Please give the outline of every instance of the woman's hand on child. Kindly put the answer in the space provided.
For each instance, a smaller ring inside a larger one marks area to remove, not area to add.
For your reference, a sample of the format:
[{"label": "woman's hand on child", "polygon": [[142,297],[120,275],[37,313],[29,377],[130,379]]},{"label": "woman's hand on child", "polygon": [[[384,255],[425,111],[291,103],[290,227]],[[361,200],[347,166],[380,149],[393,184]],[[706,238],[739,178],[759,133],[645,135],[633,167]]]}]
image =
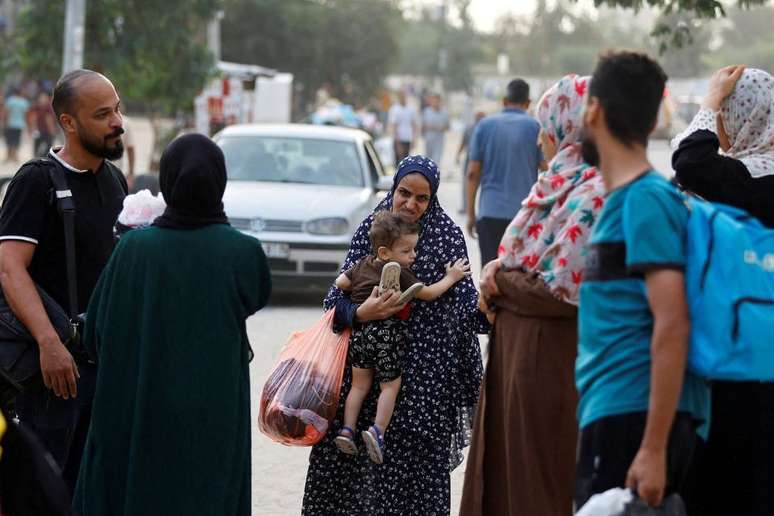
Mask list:
[{"label": "woman's hand on child", "polygon": [[379,287],[374,287],[371,296],[362,303],[358,308],[356,312],[356,319],[361,322],[366,322],[376,320],[384,320],[399,312],[404,307],[400,306],[395,306],[400,294],[394,290],[388,290],[379,296]]},{"label": "woman's hand on child", "polygon": [[481,294],[479,297],[478,306],[479,310],[485,315],[489,323],[493,325],[495,322],[496,316],[496,312],[490,308],[487,302]]},{"label": "woman's hand on child", "polygon": [[446,264],[446,273],[456,282],[472,275],[471,268],[469,263],[466,259],[462,258],[452,263],[451,262]]}]

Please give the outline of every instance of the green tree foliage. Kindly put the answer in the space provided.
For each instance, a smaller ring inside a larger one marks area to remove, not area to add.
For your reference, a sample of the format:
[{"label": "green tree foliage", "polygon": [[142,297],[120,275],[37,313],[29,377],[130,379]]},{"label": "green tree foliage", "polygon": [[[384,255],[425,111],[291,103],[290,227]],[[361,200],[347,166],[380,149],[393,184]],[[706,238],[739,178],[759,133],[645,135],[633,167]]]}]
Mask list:
[{"label": "green tree foliage", "polygon": [[[570,71],[583,74],[590,73],[600,50],[609,45],[610,40],[600,26],[609,28],[614,25],[605,25],[590,18],[588,14],[573,12],[568,2],[556,2],[552,7],[544,0],[539,0],[534,15],[527,17],[518,17],[507,15],[498,21],[495,33],[489,40],[489,44],[495,47],[497,52],[508,54],[512,71],[519,74],[557,76]],[[631,43],[632,37],[630,33],[627,40]]]},{"label": "green tree foliage", "polygon": [[21,14],[17,30],[6,48],[9,54],[13,56],[13,66],[21,68],[25,72],[36,78],[53,80],[60,75],[62,66],[62,55],[65,12],[65,2],[32,1]]},{"label": "green tree foliage", "polygon": [[401,20],[399,30],[400,34],[398,56],[394,70],[397,74],[432,77],[439,74],[439,25],[430,18],[429,14],[425,12],[419,20]]},{"label": "green tree foliage", "polygon": [[[218,0],[103,0],[99,2],[87,2],[84,45],[84,66],[101,72],[113,81],[124,99],[137,102],[156,113],[172,114],[179,110],[192,110],[192,98],[199,92],[212,68],[212,58],[206,47],[205,26],[220,4]],[[18,64],[28,77],[54,80],[61,74],[63,37],[64,1],[31,0],[21,14],[11,50],[18,56]]]},{"label": "green tree foliage", "polygon": [[452,24],[448,18],[449,13],[443,12],[439,13],[436,8],[425,8],[418,19],[402,18],[399,28],[400,37],[397,62],[393,69],[394,73],[435,78],[440,78],[445,89],[469,91],[473,87],[472,65],[481,58],[482,47],[481,36],[474,28],[469,13],[470,0],[454,0],[452,3],[456,11],[458,23]]},{"label": "green tree foliage", "polygon": [[310,102],[320,87],[329,86],[338,97],[351,102],[364,101],[379,87],[389,70],[396,53],[400,12],[394,2],[387,0],[226,0],[225,15],[222,25],[222,55],[225,60],[261,65],[292,73],[303,105]]},{"label": "green tree foliage", "polygon": [[472,66],[480,58],[480,38],[473,26],[469,13],[470,0],[456,0],[454,4],[458,12],[459,26],[454,26],[444,23],[440,45],[445,51],[444,59],[440,60],[441,68],[438,73],[443,77],[445,89],[470,91],[473,85]]},{"label": "green tree foliage", "polygon": [[694,18],[690,13],[680,13],[661,15],[656,22],[656,27],[662,26],[667,27],[683,27],[688,31],[684,33],[688,39],[679,45],[674,44],[665,46],[664,39],[651,34],[645,48],[648,52],[660,54],[659,61],[670,77],[696,77],[709,72],[703,57],[709,50],[710,43],[713,38],[713,22],[710,20]]},{"label": "green tree foliage", "polygon": [[[770,29],[774,24],[774,7],[763,6],[752,9],[733,8],[728,10],[728,18],[713,20],[698,17],[691,11],[670,12],[647,12],[632,16],[619,6],[615,8],[602,8],[595,14],[585,12],[568,0],[552,3],[540,0],[533,16],[527,17],[504,16],[498,23],[495,34],[484,41],[488,48],[483,54],[492,64],[497,52],[507,52],[515,73],[554,77],[570,71],[583,74],[591,72],[600,52],[608,48],[628,48],[656,54],[665,43],[650,31],[653,26],[684,27],[691,40],[683,42],[682,46],[669,45],[658,59],[670,77],[695,77],[707,74],[713,69],[726,64],[740,62],[771,69],[774,50]],[[627,2],[626,7],[642,7],[645,3]]]},{"label": "green tree foliage", "polygon": [[[673,18],[672,15],[681,14],[693,19],[715,19],[726,15],[725,7],[721,1],[717,0],[594,0],[595,6],[623,7],[638,10],[648,6],[657,8],[664,16],[655,26],[651,34],[659,39],[659,48],[662,54],[670,47],[681,47],[692,42],[693,37],[691,23],[686,23],[683,17]],[[768,0],[737,0],[737,6],[741,8],[747,8],[757,5],[764,5]]]},{"label": "green tree foliage", "polygon": [[731,63],[745,64],[750,67],[762,68],[770,71],[774,70],[774,39],[771,35],[772,27],[774,27],[774,6],[767,6],[752,11],[737,9],[730,10],[727,24],[725,24],[720,33],[720,45],[715,51],[706,54],[704,61],[714,69]]}]

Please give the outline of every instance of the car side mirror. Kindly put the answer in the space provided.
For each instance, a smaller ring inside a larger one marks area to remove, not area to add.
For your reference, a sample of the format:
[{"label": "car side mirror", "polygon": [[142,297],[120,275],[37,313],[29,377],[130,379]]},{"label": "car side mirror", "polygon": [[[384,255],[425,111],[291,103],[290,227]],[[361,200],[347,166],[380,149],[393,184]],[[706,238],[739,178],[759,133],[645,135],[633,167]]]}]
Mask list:
[{"label": "car side mirror", "polygon": [[391,191],[393,186],[393,178],[389,176],[380,176],[375,187],[376,191]]}]

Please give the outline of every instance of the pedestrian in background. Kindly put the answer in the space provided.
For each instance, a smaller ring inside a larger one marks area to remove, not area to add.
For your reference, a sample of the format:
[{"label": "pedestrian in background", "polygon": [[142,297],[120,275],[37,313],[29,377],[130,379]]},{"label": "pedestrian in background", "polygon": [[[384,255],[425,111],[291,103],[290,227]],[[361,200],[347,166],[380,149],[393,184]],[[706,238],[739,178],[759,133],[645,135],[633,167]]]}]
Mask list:
[{"label": "pedestrian in background", "polygon": [[[523,79],[515,79],[508,84],[502,112],[488,117],[479,122],[474,132],[469,154],[470,160],[467,176],[467,232],[474,237],[478,236],[482,265],[497,257],[497,250],[505,229],[518,211],[537,178],[538,168],[545,169],[543,157],[538,145],[539,123],[526,112],[530,104],[529,86]],[[480,186],[481,192],[478,208],[476,210],[476,196]]]},{"label": "pedestrian in background", "polygon": [[33,152],[34,156],[46,156],[52,147],[56,131],[56,116],[51,105],[51,97],[45,92],[39,93],[35,104],[30,111],[32,124],[34,128],[33,139]]},{"label": "pedestrian in background", "polygon": [[689,213],[682,196],[648,161],[646,146],[656,120],[667,78],[660,66],[643,53],[617,52],[601,56],[589,86],[588,102],[585,108],[582,151],[584,161],[600,168],[608,193],[603,210],[595,224],[589,244],[586,272],[580,291],[578,356],[576,364],[576,383],[579,395],[578,414],[580,429],[575,503],[581,508],[592,495],[618,487],[629,487],[651,506],[658,506],[671,492],[683,494],[697,439],[696,428],[709,418],[709,390],[705,381],[686,370],[690,323],[685,291],[686,234]]},{"label": "pedestrian in background", "polygon": [[445,138],[445,134],[449,127],[449,116],[447,110],[441,106],[441,99],[440,95],[433,93],[428,96],[428,105],[422,110],[422,132],[425,145],[425,154],[436,163],[440,164],[442,158]]},{"label": "pedestrian in background", "polygon": [[461,201],[459,213],[466,214],[467,194],[466,188],[467,180],[467,171],[469,166],[470,154],[470,145],[473,133],[479,122],[486,116],[484,112],[480,111],[475,114],[473,122],[466,127],[463,133],[462,139],[455,158],[456,164],[459,165],[464,152],[464,159],[461,170]]},{"label": "pedestrian in background", "polygon": [[50,149],[47,160],[34,160],[22,166],[10,183],[0,213],[0,281],[9,305],[38,343],[44,386],[21,393],[16,397],[16,411],[25,425],[34,431],[59,465],[71,490],[75,484],[91,413],[91,402],[98,369],[78,347],[65,348],[44,310],[36,285],[49,295],[63,308],[70,306],[66,266],[65,239],[62,218],[52,196],[51,167],[62,168],[77,211],[74,222],[77,293],[77,313],[85,312],[97,281],[114,248],[113,230],[128,189],[122,174],[109,160],[119,159],[123,151],[120,100],[111,82],[101,74],[87,70],[76,70],[63,76],[55,86],[52,104],[65,138],[64,147]]},{"label": "pedestrian in background", "polygon": [[10,161],[14,162],[18,161],[18,150],[20,146],[22,137],[27,129],[27,122],[28,112],[30,108],[30,102],[18,92],[20,91],[14,88],[8,97],[5,101],[4,112],[5,138],[7,149],[7,154],[6,161]]},{"label": "pedestrian in background", "polygon": [[[468,458],[461,508],[463,516],[499,515],[562,516],[572,513],[575,473],[575,454],[578,433],[576,416],[577,396],[574,380],[574,368],[577,349],[577,308],[580,282],[585,269],[585,249],[593,225],[603,206],[604,184],[596,169],[583,162],[580,151],[583,95],[588,86],[588,78],[569,74],[546,91],[538,105],[536,115],[541,127],[541,139],[546,159],[551,160],[548,170],[540,174],[522,208],[506,230],[501,243],[499,258],[487,264],[482,275],[481,288],[484,301],[497,307],[485,378],[474,427],[473,441]],[[504,478],[508,480],[509,489],[499,492]]]},{"label": "pedestrian in background", "polygon": [[388,115],[388,121],[389,131],[393,138],[396,170],[402,159],[408,156],[418,131],[419,125],[419,121],[417,113],[415,109],[407,104],[407,100],[405,92],[399,91],[397,95],[398,102],[390,107]]},{"label": "pedestrian in background", "polygon": [[[677,179],[682,186],[708,200],[742,208],[769,227],[774,227],[774,94],[774,78],[766,71],[730,65],[719,70],[711,77],[708,92],[699,111],[688,128],[671,142],[676,149],[672,161]],[[696,480],[689,497],[689,511],[706,516],[737,514],[749,516],[761,516],[771,514],[770,488],[774,481],[774,382],[743,382],[714,380],[712,384],[712,400],[711,423],[706,446],[700,447],[696,464]]]},{"label": "pedestrian in background", "polygon": [[125,232],[96,289],[88,310],[85,346],[100,368],[92,419],[74,501],[76,514],[95,516],[132,515],[161,516],[193,514],[247,516],[251,514],[251,431],[249,365],[251,353],[244,321],[267,303],[271,287],[269,269],[260,242],[232,228],[223,210],[222,198],[227,180],[225,161],[219,146],[201,134],[187,134],[170,143],[160,160],[160,185],[168,209],[150,228]]}]

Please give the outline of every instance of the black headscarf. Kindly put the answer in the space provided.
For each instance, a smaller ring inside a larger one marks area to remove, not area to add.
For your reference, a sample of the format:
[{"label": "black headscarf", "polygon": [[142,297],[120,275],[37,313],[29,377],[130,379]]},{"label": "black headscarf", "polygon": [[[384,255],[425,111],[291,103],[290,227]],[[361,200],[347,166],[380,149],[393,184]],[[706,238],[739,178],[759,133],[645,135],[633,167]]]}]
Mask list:
[{"label": "black headscarf", "polygon": [[176,139],[167,146],[160,160],[160,189],[167,204],[164,214],[153,221],[156,226],[179,229],[193,229],[212,224],[228,224],[222,202],[227,180],[225,161],[222,151],[212,140],[202,134],[186,134]]}]

